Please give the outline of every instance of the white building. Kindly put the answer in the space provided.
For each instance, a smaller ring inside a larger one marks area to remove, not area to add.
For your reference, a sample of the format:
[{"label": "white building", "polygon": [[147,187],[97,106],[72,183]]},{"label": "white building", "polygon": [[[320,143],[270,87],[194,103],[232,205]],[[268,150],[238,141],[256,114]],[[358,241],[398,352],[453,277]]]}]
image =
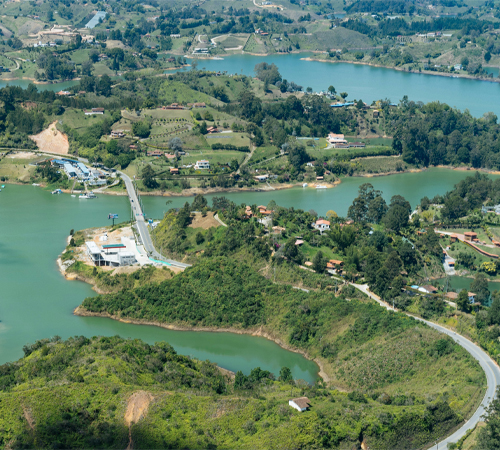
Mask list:
[{"label": "white building", "polygon": [[321,219],[312,224],[313,228],[318,229],[321,233],[330,229],[330,222],[326,220]]},{"label": "white building", "polygon": [[309,408],[310,404],[311,403],[307,397],[299,397],[301,398],[297,398],[290,400],[289,401],[289,406],[301,412],[305,411]]},{"label": "white building", "polygon": [[210,165],[209,161],[205,160],[199,160],[201,161],[197,161],[194,167],[196,169],[210,169]]},{"label": "white building", "polygon": [[329,143],[333,144],[338,143],[342,143],[347,144],[347,140],[345,138],[343,134],[340,134],[330,133],[327,139]]},{"label": "white building", "polygon": [[87,254],[92,261],[97,266],[110,266],[115,267],[131,265],[137,263],[134,253],[127,251],[125,244],[113,244],[103,245],[101,249],[94,241],[86,241]]}]

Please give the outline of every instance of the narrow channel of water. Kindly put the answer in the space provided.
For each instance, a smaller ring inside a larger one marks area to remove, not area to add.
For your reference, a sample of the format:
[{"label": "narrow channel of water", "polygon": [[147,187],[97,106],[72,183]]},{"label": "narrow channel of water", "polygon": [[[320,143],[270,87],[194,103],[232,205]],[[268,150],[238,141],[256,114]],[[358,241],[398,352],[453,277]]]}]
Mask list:
[{"label": "narrow channel of water", "polygon": [[[454,185],[475,172],[444,169],[429,169],[421,172],[396,174],[388,176],[372,177],[351,177],[343,178],[341,184],[334,188],[317,190],[311,187],[259,192],[247,192],[212,194],[206,196],[210,204],[213,197],[223,195],[238,204],[244,203],[248,204],[267,205],[272,199],[280,206],[306,210],[314,209],[318,214],[323,215],[329,210],[334,210],[340,216],[345,216],[353,200],[358,194],[359,186],[364,183],[370,183],[377,189],[382,191],[384,197],[388,203],[393,195],[401,195],[407,199],[413,207],[417,206],[423,197],[427,196],[431,199],[437,194],[441,195],[452,189]],[[166,210],[172,207],[181,207],[187,201],[191,202],[193,198],[179,197],[161,197],[143,196],[142,198],[146,214],[150,217],[161,218]],[[173,201],[167,206],[166,201]],[[490,175],[494,178],[498,175]]]}]

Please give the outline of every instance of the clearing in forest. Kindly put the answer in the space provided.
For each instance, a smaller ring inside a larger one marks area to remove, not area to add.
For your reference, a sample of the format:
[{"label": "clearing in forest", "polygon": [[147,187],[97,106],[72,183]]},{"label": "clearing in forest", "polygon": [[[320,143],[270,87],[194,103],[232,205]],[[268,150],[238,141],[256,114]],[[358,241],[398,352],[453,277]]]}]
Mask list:
[{"label": "clearing in forest", "polygon": [[67,136],[59,131],[56,127],[57,121],[51,123],[47,129],[36,135],[30,136],[31,139],[35,141],[40,151],[44,152],[60,154],[68,154],[69,148],[69,144]]}]

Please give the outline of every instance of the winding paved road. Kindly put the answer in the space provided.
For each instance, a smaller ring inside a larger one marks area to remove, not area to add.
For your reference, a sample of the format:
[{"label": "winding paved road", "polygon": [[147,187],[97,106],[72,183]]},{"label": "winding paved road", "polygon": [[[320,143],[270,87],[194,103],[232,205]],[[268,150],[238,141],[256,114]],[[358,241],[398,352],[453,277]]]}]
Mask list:
[{"label": "winding paved road", "polygon": [[[500,368],[486,352],[468,339],[442,326],[406,313],[408,315],[424,323],[438,331],[451,337],[477,360],[484,371],[487,379],[487,389],[484,397],[477,409],[470,419],[451,435],[447,437],[429,449],[432,450],[447,449],[448,443],[455,443],[466,434],[468,430],[474,428],[481,419],[481,416],[485,414],[487,408],[495,397],[495,394],[500,383]],[[369,292],[368,285],[362,285],[350,283],[355,287],[363,292],[378,303],[383,307],[392,310],[392,307],[370,291]]]},{"label": "winding paved road", "polygon": [[152,242],[148,226],[146,222],[137,196],[131,178],[122,172],[118,172],[124,181],[128,195],[131,204],[131,208],[135,218],[137,227],[144,247],[150,257],[150,258],[163,261],[172,266],[184,269],[192,265],[172,260],[163,258],[156,250]]}]

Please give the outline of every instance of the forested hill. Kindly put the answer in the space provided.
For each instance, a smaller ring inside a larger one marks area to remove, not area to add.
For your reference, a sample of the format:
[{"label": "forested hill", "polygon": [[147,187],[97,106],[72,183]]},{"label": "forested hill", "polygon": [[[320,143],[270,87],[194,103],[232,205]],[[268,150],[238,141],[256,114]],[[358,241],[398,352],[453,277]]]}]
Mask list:
[{"label": "forested hill", "polygon": [[[211,326],[218,328],[254,329],[261,326],[270,334],[318,359],[331,379],[331,385],[378,399],[382,393],[405,397],[396,401],[406,407],[397,414],[403,414],[405,420],[416,421],[412,431],[405,429],[408,448],[415,448],[458,423],[481,390],[483,375],[477,363],[460,347],[429,328],[402,314],[389,312],[365,300],[356,300],[356,293],[346,288],[344,295],[335,298],[332,292],[324,291],[306,293],[284,285],[273,284],[250,267],[224,257],[202,258],[196,265],[169,280],[111,294],[86,299],[82,306],[89,311],[118,315],[124,318],[145,320],[189,326]],[[401,448],[402,437],[392,427],[382,436],[376,427],[365,432],[369,443],[380,443],[385,448]],[[431,429],[423,423],[424,406],[430,398],[439,412]],[[364,405],[364,410],[371,415],[378,402]],[[455,381],[455,388],[449,389],[446,382],[451,376]],[[448,368],[446,377],[439,369],[444,367]],[[436,406],[444,399],[445,392],[447,400],[440,406]]]},{"label": "forested hill", "polygon": [[400,108],[387,109],[389,114],[390,133],[394,135],[393,148],[402,154],[404,161],[413,164],[428,166],[445,164],[457,166],[469,163],[473,168],[483,168],[498,169],[500,165],[499,151],[500,147],[500,126],[497,122],[497,116],[489,112],[479,119],[472,117],[468,111],[461,112],[444,104],[436,102],[426,104],[411,102],[405,97],[400,104]]}]

